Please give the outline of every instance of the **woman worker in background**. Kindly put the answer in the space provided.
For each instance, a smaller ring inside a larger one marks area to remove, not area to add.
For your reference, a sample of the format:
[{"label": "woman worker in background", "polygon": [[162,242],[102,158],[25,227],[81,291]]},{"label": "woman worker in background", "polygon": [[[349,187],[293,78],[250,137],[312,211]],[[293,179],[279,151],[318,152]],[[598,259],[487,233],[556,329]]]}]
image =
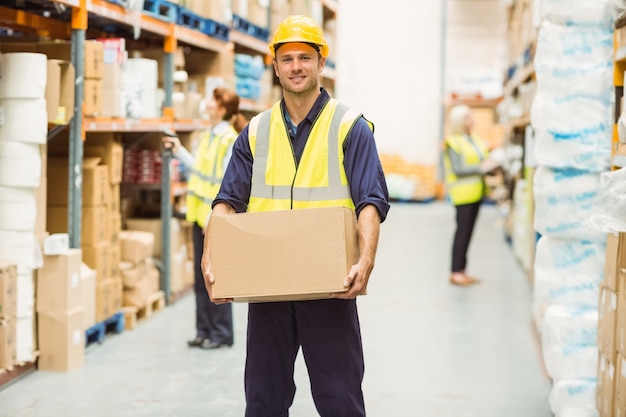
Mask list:
[{"label": "woman worker in background", "polygon": [[484,181],[484,174],[497,167],[498,163],[488,157],[489,151],[481,139],[473,133],[474,119],[468,106],[464,105],[457,105],[450,110],[448,119],[451,132],[445,140],[444,159],[445,180],[449,197],[455,207],[456,213],[456,229],[453,240],[451,274],[449,280],[452,285],[467,286],[475,284],[480,280],[466,275],[467,253],[477,217],[486,189]]},{"label": "woman worker in background", "polygon": [[203,349],[215,349],[233,344],[232,303],[217,305],[211,302],[205,286],[204,279],[200,266],[203,252],[204,236],[203,230],[208,222],[212,202],[220,187],[224,172],[231,156],[233,143],[248,121],[239,113],[239,96],[233,92],[224,88],[216,88],[206,103],[206,110],[211,127],[202,133],[194,158],[181,144],[177,137],[164,137],[163,142],[184,165],[191,168],[188,184],[186,203],[187,208],[186,219],[193,223],[194,269],[194,287],[196,302],[196,337],[187,342],[189,347],[199,347]]}]

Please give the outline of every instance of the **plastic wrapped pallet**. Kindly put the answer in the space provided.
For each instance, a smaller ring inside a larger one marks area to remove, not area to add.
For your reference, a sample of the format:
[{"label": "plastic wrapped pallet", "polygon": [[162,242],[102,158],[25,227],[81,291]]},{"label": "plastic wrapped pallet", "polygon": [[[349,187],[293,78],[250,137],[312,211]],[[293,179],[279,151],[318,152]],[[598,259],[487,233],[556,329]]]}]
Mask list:
[{"label": "plastic wrapped pallet", "polygon": [[554,382],[549,398],[550,407],[556,417],[600,417],[596,408],[596,395],[597,381],[594,377],[593,379],[575,379],[559,380]]},{"label": "plastic wrapped pallet", "polygon": [[563,25],[600,26],[606,28],[611,28],[613,23],[612,10],[612,0],[542,0],[541,7],[541,14],[543,19]]}]

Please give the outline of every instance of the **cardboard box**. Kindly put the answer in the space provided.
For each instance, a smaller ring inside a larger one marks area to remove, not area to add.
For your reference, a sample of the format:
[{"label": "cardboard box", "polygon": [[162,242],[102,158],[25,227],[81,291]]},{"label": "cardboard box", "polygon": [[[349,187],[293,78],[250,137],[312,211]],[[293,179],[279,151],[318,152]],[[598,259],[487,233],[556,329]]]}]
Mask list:
[{"label": "cardboard box", "polygon": [[82,308],[82,295],[80,284],[82,253],[81,249],[70,249],[65,254],[57,255],[45,255],[43,266],[37,273],[37,287],[36,308],[38,313],[64,314],[77,308]]},{"label": "cardboard box", "polygon": [[128,287],[124,284],[123,293],[123,297],[122,306],[131,306],[139,308],[142,308],[146,306],[148,298],[151,294],[150,282],[147,275],[142,275],[134,282],[132,287]]},{"label": "cardboard box", "polygon": [[343,282],[349,270],[358,260],[358,249],[355,211],[341,207],[323,208],[292,210],[226,215],[212,215],[209,224],[212,271],[216,278],[213,288],[213,296],[219,298],[232,298],[236,301],[267,301],[326,299],[332,293],[344,292]]},{"label": "cardboard box", "polygon": [[605,286],[601,286],[600,291],[600,298],[598,311],[599,315],[598,328],[598,346],[600,351],[609,359],[614,361],[617,352],[616,335],[617,309],[617,293]]},{"label": "cardboard box", "polygon": [[[105,165],[100,157],[91,157],[87,156],[83,159],[82,184],[82,206],[89,206],[108,205],[110,198],[109,166]],[[69,184],[68,181],[68,174],[69,160],[61,158],[50,158],[48,161],[48,167],[47,174],[49,181],[47,196],[47,204],[51,206],[56,206],[67,205],[69,200],[68,193]],[[86,150],[86,155],[90,152]]]},{"label": "cardboard box", "polygon": [[82,245],[83,255],[83,262],[88,266],[96,271],[97,277],[96,276],[97,282],[102,282],[111,278],[112,276],[112,268],[110,262],[110,256],[109,252],[110,244],[108,241],[102,242],[92,245]]},{"label": "cardboard box", "polygon": [[147,278],[148,274],[148,264],[146,261],[142,261],[136,264],[130,262],[122,261],[120,268],[123,285],[124,288],[133,288],[141,285],[141,282]]},{"label": "cardboard box", "polygon": [[85,331],[96,324],[96,298],[97,272],[93,269],[89,268],[86,264],[82,263],[81,266],[81,282],[82,304],[84,308],[84,323],[83,327]]},{"label": "cardboard box", "polygon": [[[108,178],[110,184],[120,184],[122,180],[123,160],[123,156],[124,150],[121,142],[115,133],[90,133],[88,141],[85,143],[84,154],[86,158],[100,158],[100,164],[107,166],[109,171]],[[107,198],[107,203],[110,201]]]},{"label": "cardboard box", "polygon": [[83,108],[86,116],[101,116],[103,113],[103,89],[102,80],[98,79],[84,79],[84,99]]},{"label": "cardboard box", "polygon": [[[82,206],[81,236],[81,245],[95,245],[104,242],[108,242],[108,232],[109,228],[108,217],[108,212],[105,206]],[[51,233],[68,233],[68,206],[55,206],[49,205],[47,208],[47,215],[48,231]]]},{"label": "cardboard box", "polygon": [[123,290],[122,281],[118,276],[114,278],[103,281],[97,283],[96,294],[96,321],[99,322],[103,321],[111,317],[121,309],[122,303],[122,294]]},{"label": "cardboard box", "polygon": [[614,411],[615,405],[615,367],[613,363],[600,352],[599,351],[598,364],[598,377],[597,400],[597,408],[601,417],[615,417]]},{"label": "cardboard box", "polygon": [[136,230],[124,230],[119,233],[119,237],[121,250],[121,260],[135,264],[139,264],[154,253],[155,239],[155,235],[153,232]]},{"label": "cardboard box", "polygon": [[109,266],[110,272],[112,277],[120,276],[121,272],[120,268],[121,260],[121,247],[119,241],[114,243],[110,243],[109,250]]},{"label": "cardboard box", "polygon": [[[85,43],[84,58],[85,56],[84,69],[84,77],[87,79],[101,79],[103,75],[104,53],[103,44],[94,40],[87,40]],[[56,41],[54,42],[42,42],[37,44],[37,51],[46,54],[49,59],[55,59],[71,62],[71,42],[67,41]]]},{"label": "cardboard box", "polygon": [[47,103],[48,122],[53,123],[65,124],[70,121],[73,116],[74,110],[74,96],[75,70],[71,62],[52,59],[47,61],[47,79],[45,96]]},{"label": "cardboard box", "polygon": [[615,407],[616,407],[614,412],[617,417],[621,417],[626,416],[626,358],[622,354],[618,354],[615,366],[616,366],[615,381]]},{"label": "cardboard box", "polygon": [[4,319],[0,321],[0,369],[6,369],[11,370],[16,361],[16,323],[14,319],[12,320]]},{"label": "cardboard box", "polygon": [[17,269],[16,265],[8,263],[0,262],[0,318],[14,318],[17,312]]},{"label": "cardboard box", "polygon": [[605,264],[604,283],[607,287],[615,291],[617,288],[617,280],[620,269],[626,268],[626,233],[621,233],[617,234],[611,233],[607,233],[606,257]]},{"label": "cardboard box", "polygon": [[[152,233],[154,236],[154,245],[152,253],[152,256],[160,259],[162,250],[162,223],[160,218],[153,219],[145,218],[128,218],[125,220],[126,230],[144,231]],[[177,218],[172,218],[170,221],[170,233],[171,253],[176,251],[179,246],[179,236],[180,226]],[[124,248],[122,246],[122,252],[124,252]],[[124,255],[122,255],[122,259],[124,260]]]},{"label": "cardboard box", "polygon": [[38,318],[39,360],[38,363],[38,370],[67,371],[81,367],[84,362],[85,342],[84,319],[84,309],[80,307],[64,314],[49,314],[39,313]]}]

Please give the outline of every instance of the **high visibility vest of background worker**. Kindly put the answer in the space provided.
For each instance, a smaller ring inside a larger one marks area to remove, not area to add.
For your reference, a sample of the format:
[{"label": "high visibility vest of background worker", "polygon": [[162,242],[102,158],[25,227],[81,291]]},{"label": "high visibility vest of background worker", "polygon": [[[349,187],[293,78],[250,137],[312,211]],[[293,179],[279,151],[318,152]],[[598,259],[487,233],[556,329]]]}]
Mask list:
[{"label": "high visibility vest of background worker", "polygon": [[188,181],[186,203],[186,219],[193,223],[194,269],[194,288],[196,303],[196,336],[187,342],[188,346],[212,349],[233,345],[233,331],[232,308],[230,304],[216,305],[210,301],[206,288],[201,268],[201,262],[205,229],[211,210],[211,205],[219,189],[224,173],[232,152],[232,147],[238,134],[248,121],[239,113],[239,96],[232,91],[219,87],[213,90],[213,96],[206,100],[206,114],[208,115],[211,128],[202,133],[194,157],[182,146],[178,137],[163,137],[165,147],[171,147],[175,156],[185,165],[191,169]]},{"label": "high visibility vest of background worker", "polygon": [[484,181],[484,174],[499,166],[499,161],[489,157],[489,152],[486,146],[480,138],[472,132],[474,121],[470,108],[465,105],[457,105],[450,110],[448,119],[451,132],[446,139],[445,143],[444,158],[445,180],[448,194],[456,210],[456,228],[453,240],[451,274],[449,279],[451,284],[465,286],[476,284],[481,281],[466,274],[467,258],[467,253],[478,214],[486,189]]},{"label": "high visibility vest of background worker", "polygon": [[[325,65],[328,49],[322,30],[312,19],[304,16],[289,16],[277,28],[269,45],[274,69],[283,89],[283,99],[269,110],[253,118],[237,139],[220,191],[214,202],[213,215],[245,212],[308,207],[347,206],[355,209],[358,217],[359,262],[350,269],[345,279],[347,291],[324,300],[291,302],[249,303],[247,350],[245,377],[246,417],[287,416],[295,394],[293,375],[296,356],[301,347],[307,365],[313,398],[319,414],[324,417],[366,416],[361,385],[364,372],[364,364],[360,329],[357,312],[356,297],[363,293],[374,265],[380,224],[386,217],[389,208],[387,187],[374,140],[373,127],[359,114],[330,98],[326,90],[320,87],[320,75]],[[206,234],[203,262],[206,282],[210,294],[212,284],[221,277],[211,274],[209,247],[210,236]],[[283,183],[287,176],[291,176],[290,194],[285,198]],[[264,158],[254,156],[263,154],[263,148],[270,153]],[[228,302],[232,300],[214,300],[214,302]]]}]

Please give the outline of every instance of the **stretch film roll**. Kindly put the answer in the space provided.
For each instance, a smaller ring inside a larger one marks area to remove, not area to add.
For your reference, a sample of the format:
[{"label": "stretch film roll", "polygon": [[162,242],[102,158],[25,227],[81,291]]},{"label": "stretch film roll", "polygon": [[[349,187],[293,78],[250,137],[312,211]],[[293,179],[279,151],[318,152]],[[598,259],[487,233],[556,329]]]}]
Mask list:
[{"label": "stretch film roll", "polygon": [[46,55],[38,53],[7,53],[2,55],[2,78],[0,78],[0,97],[7,98],[44,98],[47,74],[47,59]]},{"label": "stretch film roll", "polygon": [[34,234],[29,232],[0,231],[0,252],[2,255],[2,259],[17,264],[18,273],[23,273],[33,269],[37,269],[43,266],[43,254]]},{"label": "stretch film roll", "polygon": [[36,220],[36,201],[34,193],[31,189],[4,187],[0,187],[0,230],[9,231],[28,231],[33,232]]},{"label": "stretch film roll", "polygon": [[0,141],[13,141],[42,144],[46,143],[47,137],[47,108],[45,99],[0,99],[0,114],[3,114],[3,122],[0,126]]},{"label": "stretch film roll", "polygon": [[39,145],[27,143],[8,141],[0,141],[0,186],[15,187],[31,187],[35,188],[39,186],[41,174],[41,161]]}]

